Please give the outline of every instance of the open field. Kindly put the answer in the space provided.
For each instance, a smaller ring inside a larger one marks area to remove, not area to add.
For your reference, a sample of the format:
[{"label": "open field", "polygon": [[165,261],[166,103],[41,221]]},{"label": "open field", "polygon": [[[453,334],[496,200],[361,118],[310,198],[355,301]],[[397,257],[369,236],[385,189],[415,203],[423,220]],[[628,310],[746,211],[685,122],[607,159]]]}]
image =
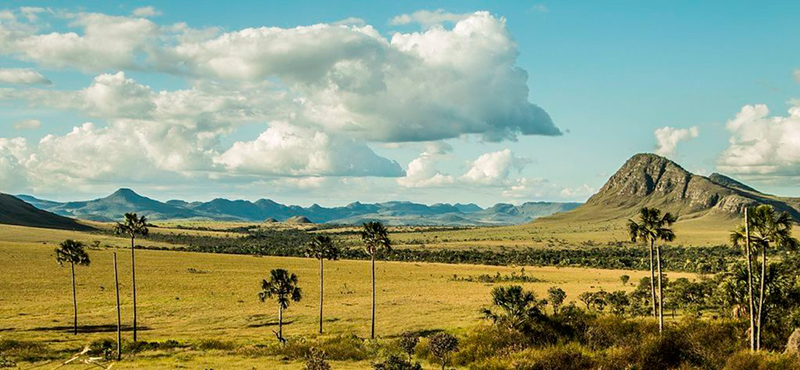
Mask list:
[{"label": "open field", "polygon": [[[299,275],[304,300],[292,305],[286,313],[288,337],[315,334],[317,321],[318,283],[318,263],[312,259],[267,257],[142,250],[137,252],[137,279],[140,324],[147,329],[140,332],[141,339],[190,341],[217,339],[248,345],[274,341],[275,305],[257,301],[258,283],[273,268],[285,268]],[[42,341],[55,350],[77,349],[94,339],[114,337],[111,331],[87,333],[74,336],[68,333],[71,321],[70,272],[55,263],[53,248],[66,237],[123,247],[128,240],[74,232],[0,226],[0,302],[0,338]],[[478,309],[487,304],[493,284],[452,281],[453,276],[520,272],[520,268],[419,263],[378,262],[378,301],[377,332],[380,337],[390,337],[407,330],[435,330],[462,331],[479,323]],[[118,251],[124,323],[130,323],[130,270],[128,249],[91,249],[92,266],[77,268],[78,296],[80,325],[98,328],[115,324],[112,251]],[[353,333],[367,337],[369,328],[369,269],[367,261],[333,261],[326,264],[326,333],[331,334]],[[559,285],[567,292],[567,301],[575,300],[582,291],[633,289],[620,284],[619,275],[628,274],[634,281],[645,275],[645,271],[626,271],[573,268],[529,268],[525,272],[545,281],[521,284],[543,296],[549,286]],[[250,359],[187,351],[175,356],[142,358],[134,362],[124,361],[119,368],[136,367],[172,367],[179,363],[190,368],[207,367],[245,367],[268,368],[278,359]],[[367,364],[350,363],[335,368],[364,368]],[[676,277],[690,274],[669,274]]]}]

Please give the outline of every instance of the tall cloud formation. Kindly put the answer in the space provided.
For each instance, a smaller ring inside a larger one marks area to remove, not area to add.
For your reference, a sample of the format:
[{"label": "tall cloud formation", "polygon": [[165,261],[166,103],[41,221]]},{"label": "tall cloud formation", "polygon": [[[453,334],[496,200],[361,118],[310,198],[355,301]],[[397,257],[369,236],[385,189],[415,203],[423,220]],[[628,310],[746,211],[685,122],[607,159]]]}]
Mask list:
[{"label": "tall cloud formation", "polygon": [[753,179],[769,180],[781,177],[800,177],[800,106],[795,106],[789,109],[787,116],[769,116],[769,108],[765,105],[745,105],[736,116],[727,122],[726,127],[731,134],[729,146],[720,157],[718,164],[719,169],[728,173],[738,175]]},{"label": "tall cloud formation", "polygon": [[683,141],[686,141],[699,136],[699,130],[697,127],[693,127],[686,129],[679,129],[667,126],[655,130],[655,134],[657,145],[656,153],[663,156],[673,156],[679,143]]},{"label": "tall cloud formation", "polygon": [[[50,68],[75,69],[95,76],[90,85],[78,91],[16,87],[0,91],[0,99],[20,99],[33,106],[79,111],[93,120],[62,136],[49,135],[38,142],[15,141],[12,155],[10,140],[2,143],[8,169],[12,165],[26,170],[29,185],[69,176],[70,181],[98,182],[121,176],[115,169],[130,165],[126,158],[103,154],[106,143],[141,154],[139,164],[150,173],[169,173],[174,176],[235,176],[266,177],[373,176],[407,178],[406,186],[424,186],[456,180],[435,170],[435,153],[419,159],[405,171],[395,162],[370,150],[369,143],[429,142],[475,134],[487,141],[515,140],[519,135],[561,135],[545,110],[529,102],[528,74],[516,65],[518,51],[503,19],[484,12],[454,15],[442,11],[413,13],[408,22],[423,23],[423,31],[384,36],[371,26],[355,21],[287,28],[263,27],[224,32],[216,28],[194,29],[183,23],[160,25],[148,18],[161,14],[152,7],[136,9],[130,16],[40,10],[6,12],[0,26],[0,54]],[[157,91],[125,75],[128,70],[185,77],[188,89]],[[263,124],[267,129],[256,138],[224,141],[245,124]],[[34,70],[7,72],[20,83],[30,85],[50,82]],[[67,21],[68,32],[42,32],[51,17]],[[462,181],[493,182],[492,174],[474,172]],[[96,151],[91,167],[78,161]],[[86,147],[69,146],[68,142],[82,142]]]}]

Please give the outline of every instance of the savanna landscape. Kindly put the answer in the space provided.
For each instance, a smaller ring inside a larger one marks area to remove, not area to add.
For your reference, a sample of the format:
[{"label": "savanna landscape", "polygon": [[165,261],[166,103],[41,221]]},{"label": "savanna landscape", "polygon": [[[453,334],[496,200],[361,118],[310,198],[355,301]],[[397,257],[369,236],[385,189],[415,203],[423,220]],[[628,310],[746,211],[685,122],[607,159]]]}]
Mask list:
[{"label": "savanna landscape", "polygon": [[113,2],[28,0],[0,3],[0,369],[593,370],[800,370],[800,67],[794,47],[799,29],[800,2],[520,1],[451,0],[392,2],[339,1]]}]

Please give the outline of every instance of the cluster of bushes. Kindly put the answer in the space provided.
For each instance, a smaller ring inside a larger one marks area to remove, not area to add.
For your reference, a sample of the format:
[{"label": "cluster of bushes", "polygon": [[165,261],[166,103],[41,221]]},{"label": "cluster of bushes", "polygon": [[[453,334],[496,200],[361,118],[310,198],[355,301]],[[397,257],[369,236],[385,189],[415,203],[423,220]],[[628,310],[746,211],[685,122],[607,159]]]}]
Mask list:
[{"label": "cluster of bushes", "polygon": [[525,283],[543,282],[543,280],[531,275],[526,275],[523,267],[521,274],[517,275],[515,271],[507,275],[502,275],[498,272],[494,275],[484,274],[473,276],[474,275],[463,276],[453,275],[451,281],[467,282],[490,283],[516,282]]}]

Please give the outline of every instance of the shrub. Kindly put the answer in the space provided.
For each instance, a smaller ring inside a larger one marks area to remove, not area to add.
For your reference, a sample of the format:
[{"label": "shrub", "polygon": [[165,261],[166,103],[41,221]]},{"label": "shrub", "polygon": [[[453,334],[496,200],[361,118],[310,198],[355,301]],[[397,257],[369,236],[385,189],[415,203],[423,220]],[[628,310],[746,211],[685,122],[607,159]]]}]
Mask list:
[{"label": "shrub", "polygon": [[419,337],[416,333],[406,332],[401,335],[397,342],[397,344],[403,352],[409,355],[409,358],[412,358],[415,352],[415,348],[419,341]]},{"label": "shrub", "polygon": [[593,368],[593,360],[576,344],[570,344],[568,345],[547,347],[543,348],[525,350],[511,355],[503,359],[495,359],[479,366],[476,368],[487,369],[544,370],[581,370]]},{"label": "shrub", "polygon": [[800,357],[794,355],[782,354],[773,354],[765,352],[753,353],[746,351],[742,351],[731,356],[725,364],[724,370],[791,370],[800,369]]},{"label": "shrub", "polygon": [[451,354],[458,351],[458,339],[447,333],[442,332],[436,334],[430,338],[428,345],[429,350],[432,355],[437,358],[443,369],[450,361]]},{"label": "shrub", "polygon": [[331,368],[330,364],[326,360],[326,356],[325,352],[314,347],[312,347],[306,357],[306,361],[305,363],[304,370],[330,370]]},{"label": "shrub", "polygon": [[217,340],[218,339],[202,339],[195,343],[192,347],[195,349],[204,351],[211,350],[223,350],[227,351],[230,350],[234,350],[236,347],[233,342]]},{"label": "shrub", "polygon": [[375,358],[378,351],[377,345],[368,342],[354,335],[340,335],[331,337],[318,337],[313,340],[290,340],[282,347],[269,347],[270,354],[284,356],[290,359],[303,359],[308,354],[312,347],[314,347],[325,352],[327,359],[338,361],[360,361]]},{"label": "shrub", "polygon": [[391,355],[383,362],[377,363],[372,366],[376,370],[422,370],[421,364],[417,363],[413,363],[395,355]]}]

